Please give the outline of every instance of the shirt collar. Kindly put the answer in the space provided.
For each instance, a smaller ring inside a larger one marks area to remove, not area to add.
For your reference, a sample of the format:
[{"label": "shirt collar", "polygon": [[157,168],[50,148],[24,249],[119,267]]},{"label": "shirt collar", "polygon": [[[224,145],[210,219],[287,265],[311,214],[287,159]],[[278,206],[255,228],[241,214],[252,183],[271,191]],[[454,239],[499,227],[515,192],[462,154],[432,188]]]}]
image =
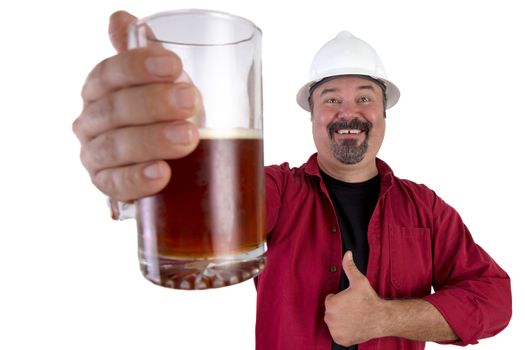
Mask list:
[{"label": "shirt collar", "polygon": [[[392,170],[387,163],[380,159],[376,157],[376,164],[381,180],[381,193],[383,193],[392,186],[393,180],[394,175]],[[321,176],[317,159],[317,153],[313,153],[308,160],[305,165],[305,170],[306,174],[318,177],[322,182],[322,178]]]}]

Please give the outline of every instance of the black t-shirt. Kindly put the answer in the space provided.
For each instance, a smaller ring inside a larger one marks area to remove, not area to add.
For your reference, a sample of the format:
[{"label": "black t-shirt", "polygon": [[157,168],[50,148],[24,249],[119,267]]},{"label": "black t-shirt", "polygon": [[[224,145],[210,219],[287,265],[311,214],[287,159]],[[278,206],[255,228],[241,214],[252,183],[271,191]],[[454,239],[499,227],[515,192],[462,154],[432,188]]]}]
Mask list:
[{"label": "black t-shirt", "polygon": [[[357,267],[363,274],[366,274],[369,254],[368,235],[368,225],[376,205],[378,199],[380,187],[380,177],[378,175],[371,179],[360,183],[347,183],[333,178],[321,171],[322,176],[335,209],[342,236],[342,256],[348,249],[352,251],[354,260]],[[340,291],[348,288],[350,282],[343,271],[341,272]],[[357,350],[357,345],[348,347],[344,347],[332,342],[332,350]]]}]

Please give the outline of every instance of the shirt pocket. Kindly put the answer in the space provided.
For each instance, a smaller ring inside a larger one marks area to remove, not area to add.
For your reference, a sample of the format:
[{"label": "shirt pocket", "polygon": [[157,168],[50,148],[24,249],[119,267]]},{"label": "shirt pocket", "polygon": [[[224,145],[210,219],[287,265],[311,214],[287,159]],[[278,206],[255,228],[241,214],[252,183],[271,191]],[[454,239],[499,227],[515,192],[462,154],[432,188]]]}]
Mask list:
[{"label": "shirt pocket", "polygon": [[396,292],[396,297],[421,297],[429,294],[431,290],[432,278],[432,249],[430,233],[430,229],[426,228],[410,227],[391,226],[389,232],[390,254],[390,275],[391,283]]}]

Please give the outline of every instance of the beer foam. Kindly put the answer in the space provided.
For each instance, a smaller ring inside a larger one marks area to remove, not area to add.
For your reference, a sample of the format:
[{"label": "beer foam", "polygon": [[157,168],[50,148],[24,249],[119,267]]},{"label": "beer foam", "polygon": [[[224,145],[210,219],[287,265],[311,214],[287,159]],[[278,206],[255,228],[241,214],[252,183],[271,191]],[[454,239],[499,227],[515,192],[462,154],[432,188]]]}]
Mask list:
[{"label": "beer foam", "polygon": [[263,131],[260,129],[236,128],[230,129],[206,129],[202,128],[198,130],[201,139],[263,139]]}]

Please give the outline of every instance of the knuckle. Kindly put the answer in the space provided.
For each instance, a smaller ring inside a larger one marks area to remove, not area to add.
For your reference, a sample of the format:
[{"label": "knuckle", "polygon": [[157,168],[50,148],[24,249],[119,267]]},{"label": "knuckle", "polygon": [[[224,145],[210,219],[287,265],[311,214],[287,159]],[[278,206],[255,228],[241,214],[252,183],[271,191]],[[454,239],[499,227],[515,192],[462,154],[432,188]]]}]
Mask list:
[{"label": "knuckle", "polygon": [[114,133],[104,133],[99,139],[100,141],[96,150],[92,155],[97,163],[109,163],[107,164],[114,163],[118,158],[118,153],[115,140]]},{"label": "knuckle", "polygon": [[108,169],[103,169],[92,176],[92,182],[99,190],[113,198],[120,201],[125,201],[134,200],[142,196],[151,192],[146,183],[144,182],[140,172],[140,166],[134,165],[130,166]]},{"label": "knuckle", "polygon": [[324,321],[328,326],[329,328],[331,324],[331,316],[330,318],[329,314],[325,313],[324,317]]},{"label": "knuckle", "polygon": [[133,72],[130,66],[130,56],[127,51],[125,51],[114,56],[105,59],[98,64],[93,70],[88,77],[86,86],[88,88],[83,90],[83,98],[89,102],[96,100],[102,92],[114,89],[128,81],[130,76]]},{"label": "knuckle", "polygon": [[[137,170],[136,167],[129,167],[125,169],[122,169],[120,178],[119,187],[121,189],[121,193],[124,192],[124,189],[129,190],[139,187],[141,178],[140,174]],[[128,199],[130,198],[125,198]]]},{"label": "knuckle", "polygon": [[98,136],[89,142],[86,146],[84,150],[84,158],[87,164],[92,167],[98,168],[98,167],[114,165],[118,159],[118,151],[116,145],[115,138],[115,134],[112,132],[108,132]]},{"label": "knuckle", "polygon": [[97,133],[104,131],[112,127],[114,123],[113,121],[114,101],[113,93],[103,97],[85,107],[82,115],[83,127],[82,133],[86,138],[95,137]]},{"label": "knuckle", "polygon": [[154,120],[166,120],[172,117],[176,111],[173,102],[173,89],[172,84],[159,83],[161,84],[151,84],[140,93],[138,97],[138,102],[142,110],[150,114],[150,118]]},{"label": "knuckle", "polygon": [[123,73],[131,77],[140,78],[144,79],[149,76],[146,69],[146,63],[147,58],[151,56],[151,48],[147,47],[143,48],[137,48],[125,51],[121,54],[123,58],[121,68]]},{"label": "knuckle", "polygon": [[120,81],[131,81],[135,79],[137,75],[137,72],[141,73],[145,70],[142,64],[137,64],[137,62],[142,60],[138,59],[136,53],[135,55],[135,50],[128,50],[122,52],[116,56],[118,60],[114,66],[112,73],[112,78],[117,79]]},{"label": "knuckle", "polygon": [[115,68],[119,65],[110,64],[110,57],[100,63],[98,67],[98,74],[94,78],[96,84],[104,89],[108,86],[110,86],[110,82],[121,74],[120,70]]},{"label": "knuckle", "polygon": [[93,69],[88,75],[82,87],[80,95],[82,100],[86,103],[89,102],[91,93],[90,85],[92,78],[93,80],[92,76],[94,71]]},{"label": "knuckle", "polygon": [[336,301],[334,300],[335,296],[333,295],[331,295],[325,299],[325,306],[327,310],[329,310],[333,308]]},{"label": "knuckle", "polygon": [[93,103],[88,115],[93,125],[107,124],[107,128],[113,126],[114,123],[115,99],[116,101],[115,94],[110,94],[105,96],[100,99],[95,103]]},{"label": "knuckle", "polygon": [[330,298],[327,297],[325,300],[325,307],[327,310],[331,307],[331,303]]},{"label": "knuckle", "polygon": [[107,63],[107,59],[96,65],[86,78],[85,82],[81,91],[81,97],[84,101],[86,103],[93,101],[96,97],[96,91],[100,81],[103,68]]},{"label": "knuckle", "polygon": [[83,139],[83,131],[81,117],[79,117],[75,119],[72,124],[72,131],[80,141],[81,140]]},{"label": "knuckle", "polygon": [[92,173],[92,169],[91,169],[88,155],[86,151],[85,147],[81,147],[80,152],[80,160],[83,166],[87,169],[90,174]]},{"label": "knuckle", "polygon": [[139,101],[140,105],[144,111],[148,111],[152,116],[158,118],[158,114],[162,114],[162,109],[166,109],[165,108],[168,102],[168,95],[167,90],[164,85],[154,84],[141,91],[143,92],[139,96]]},{"label": "knuckle", "polygon": [[336,343],[342,346],[347,346],[351,345],[346,337],[343,336],[339,334],[334,334],[336,335],[332,335],[333,338]]},{"label": "knuckle", "polygon": [[90,158],[89,154],[86,150],[86,147],[81,147],[80,152],[80,156],[79,156],[81,163],[88,173],[92,180],[98,169],[93,163]]},{"label": "knuckle", "polygon": [[117,200],[122,200],[117,184],[116,176],[116,171],[108,170],[103,170],[98,172],[91,178],[93,183],[100,191],[113,198]]}]

